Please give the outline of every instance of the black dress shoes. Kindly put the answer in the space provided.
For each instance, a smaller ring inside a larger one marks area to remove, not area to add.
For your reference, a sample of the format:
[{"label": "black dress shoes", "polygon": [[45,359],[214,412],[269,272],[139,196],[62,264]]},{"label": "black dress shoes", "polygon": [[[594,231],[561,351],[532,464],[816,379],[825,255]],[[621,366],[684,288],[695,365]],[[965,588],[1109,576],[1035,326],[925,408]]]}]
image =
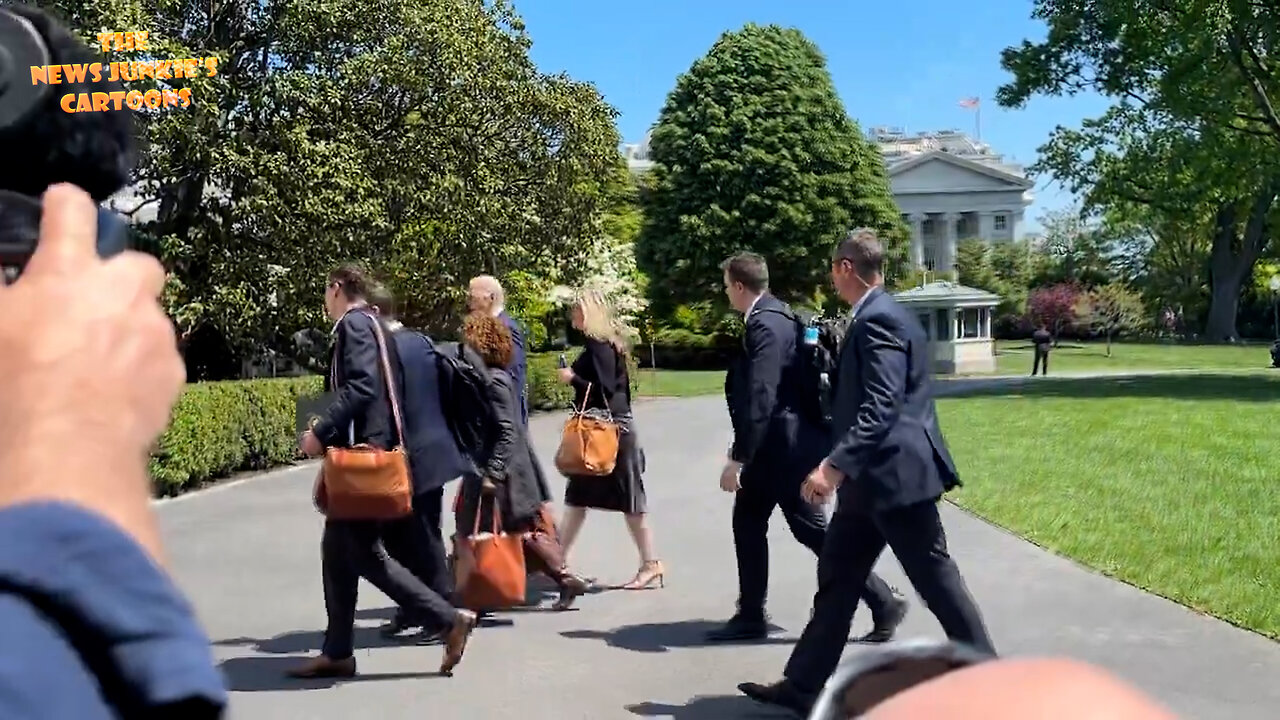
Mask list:
[{"label": "black dress shoes", "polygon": [[905,618],[909,604],[904,598],[896,598],[888,611],[880,617],[873,617],[873,629],[865,635],[857,639],[856,642],[867,644],[881,644],[890,641],[898,628]]},{"label": "black dress shoes", "polygon": [[801,717],[807,718],[816,702],[816,696],[802,691],[794,686],[789,680],[784,679],[769,685],[748,682],[739,684],[738,689],[749,698],[758,702],[787,709],[792,711]]},{"label": "black dress shoes", "polygon": [[741,642],[761,640],[765,639],[769,633],[769,622],[767,616],[751,617],[740,613],[734,615],[729,621],[722,626],[707,633],[706,639],[711,642]]}]

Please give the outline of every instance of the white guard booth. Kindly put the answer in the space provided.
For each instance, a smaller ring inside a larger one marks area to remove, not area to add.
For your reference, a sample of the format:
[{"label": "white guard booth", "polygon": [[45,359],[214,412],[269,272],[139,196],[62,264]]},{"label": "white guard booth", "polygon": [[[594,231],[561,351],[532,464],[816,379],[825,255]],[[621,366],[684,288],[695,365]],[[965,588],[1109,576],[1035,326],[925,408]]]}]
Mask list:
[{"label": "white guard booth", "polygon": [[992,332],[992,315],[1000,300],[999,296],[989,292],[949,282],[937,281],[897,293],[894,297],[908,309],[916,314],[928,334],[932,350],[934,372],[938,374],[969,374],[990,373],[995,371],[995,356]]}]

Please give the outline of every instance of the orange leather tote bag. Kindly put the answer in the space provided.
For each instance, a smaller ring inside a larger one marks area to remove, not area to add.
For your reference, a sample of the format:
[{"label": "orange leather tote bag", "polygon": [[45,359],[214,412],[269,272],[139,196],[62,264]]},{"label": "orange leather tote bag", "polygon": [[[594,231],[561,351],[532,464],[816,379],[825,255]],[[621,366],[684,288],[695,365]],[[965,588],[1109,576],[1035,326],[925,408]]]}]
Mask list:
[{"label": "orange leather tote bag", "polygon": [[[562,437],[555,459],[556,468],[565,476],[609,476],[616,467],[620,438],[620,428],[609,415],[586,410],[586,401],[584,397],[583,407],[575,410],[563,426]],[[588,396],[591,387],[588,383],[587,390]]]},{"label": "orange leather tote bag", "polygon": [[398,445],[390,450],[384,450],[364,443],[348,448],[329,448],[324,455],[320,478],[314,493],[317,506],[328,518],[342,520],[391,520],[408,516],[412,511],[412,485],[407,453],[404,448],[404,425],[399,398],[395,388],[387,347],[387,340],[377,319],[372,317],[382,372],[394,420]]},{"label": "orange leather tote bag", "polygon": [[[482,495],[476,509],[474,526],[470,536],[455,541],[454,563],[455,581],[461,603],[465,608],[478,611],[500,610],[524,605],[526,598],[526,570],[522,536],[503,533],[499,517],[500,512],[496,498]],[[491,532],[482,534],[480,530],[480,520],[485,502],[491,503],[493,519]]]}]

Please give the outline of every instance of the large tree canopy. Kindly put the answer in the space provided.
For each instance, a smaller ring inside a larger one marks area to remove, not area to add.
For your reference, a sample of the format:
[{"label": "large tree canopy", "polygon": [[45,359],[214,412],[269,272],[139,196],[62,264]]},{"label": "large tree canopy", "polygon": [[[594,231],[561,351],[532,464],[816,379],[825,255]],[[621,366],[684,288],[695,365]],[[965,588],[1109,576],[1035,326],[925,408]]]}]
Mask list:
[{"label": "large tree canopy", "polygon": [[195,81],[193,108],[143,117],[146,146],[136,177],[158,217],[144,229],[158,241],[161,258],[172,271],[171,309],[185,334],[213,331],[241,349],[259,346],[317,321],[323,273],[333,264],[348,258],[367,260],[402,299],[407,322],[434,328],[445,322],[468,275],[522,270],[569,283],[601,233],[607,181],[621,164],[613,112],[592,85],[540,72],[528,58],[529,38],[507,0],[389,0],[377,3],[349,0],[274,0],[228,4],[162,0],[57,0],[50,4],[87,38],[107,27],[149,30],[156,57],[220,56],[219,74]]},{"label": "large tree canopy", "polygon": [[1280,140],[1280,121],[1275,106],[1280,90],[1280,71],[1274,63],[1279,15],[1262,4],[1230,0],[1221,2],[1105,0],[1037,0],[1034,15],[1050,26],[1046,40],[1005,50],[1002,63],[1015,77],[997,93],[1002,106],[1020,107],[1036,94],[1063,95],[1092,90],[1114,98],[1117,104],[1101,117],[1087,122],[1079,130],[1057,129],[1044,149],[1037,169],[1049,171],[1075,189],[1085,191],[1089,205],[1096,209],[1141,206],[1163,226],[1211,226],[1210,303],[1204,334],[1213,339],[1233,339],[1241,288],[1270,239],[1271,220],[1280,185],[1280,164],[1274,159]]},{"label": "large tree canopy", "polygon": [[753,250],[767,257],[774,291],[791,299],[812,299],[824,284],[832,245],[853,227],[868,226],[880,230],[899,264],[905,260],[905,229],[890,193],[882,157],[851,120],[836,93],[821,51],[798,30],[751,24],[725,35],[675,83],[650,141],[656,176],[646,204],[646,223],[637,247],[638,262],[649,277],[651,297],[664,306],[721,296],[720,261],[737,250]]}]

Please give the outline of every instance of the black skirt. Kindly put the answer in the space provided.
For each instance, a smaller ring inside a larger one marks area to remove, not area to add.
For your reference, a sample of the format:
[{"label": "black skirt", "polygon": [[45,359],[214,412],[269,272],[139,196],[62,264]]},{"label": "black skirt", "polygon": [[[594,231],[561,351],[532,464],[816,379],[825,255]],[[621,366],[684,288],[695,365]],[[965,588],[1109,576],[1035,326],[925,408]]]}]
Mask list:
[{"label": "black skirt", "polygon": [[620,436],[617,463],[612,474],[608,476],[568,476],[564,502],[568,506],[612,511],[635,515],[647,512],[647,500],[642,476],[645,470],[645,458],[643,449],[640,445],[631,418],[614,418],[623,431]]}]

